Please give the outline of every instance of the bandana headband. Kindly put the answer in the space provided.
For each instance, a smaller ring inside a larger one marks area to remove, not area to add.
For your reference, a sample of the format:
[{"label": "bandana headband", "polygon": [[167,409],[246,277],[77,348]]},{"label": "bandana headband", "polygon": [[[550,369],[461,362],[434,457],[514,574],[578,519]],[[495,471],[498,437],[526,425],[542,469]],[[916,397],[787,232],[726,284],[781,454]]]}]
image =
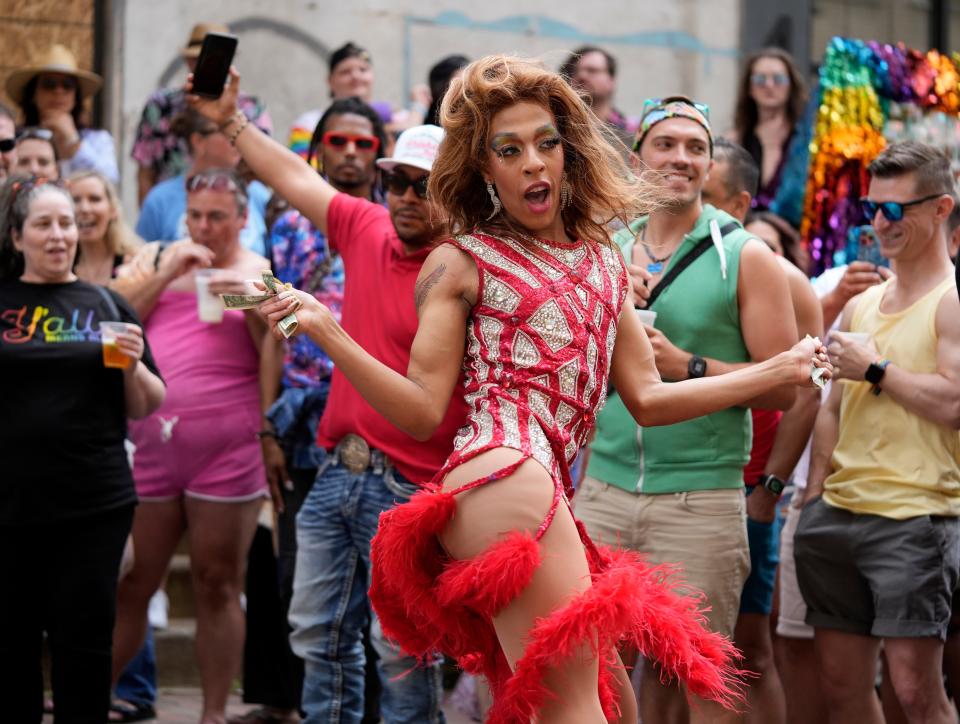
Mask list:
[{"label": "bandana headband", "polygon": [[695,102],[683,96],[675,96],[665,99],[648,99],[644,104],[644,109],[642,118],[633,147],[633,152],[638,152],[643,140],[652,127],[662,121],[672,118],[686,118],[695,122],[705,130],[709,140],[711,157],[713,153],[714,140],[709,122],[709,109],[707,105]]}]

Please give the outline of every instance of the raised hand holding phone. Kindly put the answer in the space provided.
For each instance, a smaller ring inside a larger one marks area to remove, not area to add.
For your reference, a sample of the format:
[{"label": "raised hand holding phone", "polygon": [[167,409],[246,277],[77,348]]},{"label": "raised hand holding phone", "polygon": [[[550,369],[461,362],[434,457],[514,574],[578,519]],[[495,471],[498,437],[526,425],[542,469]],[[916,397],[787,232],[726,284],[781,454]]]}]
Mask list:
[{"label": "raised hand holding phone", "polygon": [[223,93],[238,42],[237,36],[219,33],[209,33],[204,36],[203,42],[192,77],[193,78],[192,93],[205,98],[215,99],[220,97]]}]

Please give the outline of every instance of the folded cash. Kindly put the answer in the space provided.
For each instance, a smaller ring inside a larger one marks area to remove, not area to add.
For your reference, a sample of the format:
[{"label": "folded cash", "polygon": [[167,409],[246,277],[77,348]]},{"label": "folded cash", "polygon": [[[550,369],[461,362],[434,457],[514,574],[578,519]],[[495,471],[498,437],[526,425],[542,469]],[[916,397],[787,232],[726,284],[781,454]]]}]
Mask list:
[{"label": "folded cash", "polygon": [[[815,365],[812,365],[811,374],[811,379],[814,384],[822,390],[825,386],[826,381],[824,380],[825,370],[824,368],[820,368]],[[818,337],[812,337],[808,334],[804,339],[811,339],[816,342],[818,349],[822,344]]]},{"label": "folded cash", "polygon": [[247,295],[240,295],[222,294],[221,298],[226,309],[241,310],[253,309],[261,303],[274,296],[273,294]]},{"label": "folded cash", "polygon": [[[261,279],[268,291],[264,294],[248,295],[236,295],[226,294],[220,295],[226,309],[239,310],[247,310],[255,308],[260,304],[287,289],[292,289],[292,285],[283,283],[272,274],[272,270],[268,269],[261,272]],[[283,335],[288,338],[295,332],[298,326],[298,321],[293,313],[280,320],[278,327]]]},{"label": "folded cash", "polygon": [[[290,289],[293,285],[281,283],[272,273],[272,269],[262,270],[262,280],[267,289],[275,295],[284,289]],[[286,339],[295,333],[298,326],[298,321],[295,315],[291,313],[280,320],[277,326]]]}]

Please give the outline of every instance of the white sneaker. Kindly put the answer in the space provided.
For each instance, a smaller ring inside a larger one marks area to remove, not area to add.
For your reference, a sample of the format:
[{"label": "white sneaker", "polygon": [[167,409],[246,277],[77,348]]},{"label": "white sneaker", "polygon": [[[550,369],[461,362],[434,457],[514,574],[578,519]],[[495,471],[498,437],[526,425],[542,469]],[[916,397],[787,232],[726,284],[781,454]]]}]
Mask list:
[{"label": "white sneaker", "polygon": [[163,589],[158,589],[150,599],[148,607],[148,621],[152,628],[157,629],[163,629],[167,628],[169,621],[169,600],[167,595]]}]

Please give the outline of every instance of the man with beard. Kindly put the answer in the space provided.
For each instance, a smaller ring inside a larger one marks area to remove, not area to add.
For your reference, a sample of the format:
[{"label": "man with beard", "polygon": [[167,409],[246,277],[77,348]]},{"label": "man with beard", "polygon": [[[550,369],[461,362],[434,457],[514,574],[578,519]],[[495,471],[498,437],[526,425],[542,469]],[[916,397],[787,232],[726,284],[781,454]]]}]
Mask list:
[{"label": "man with beard", "polygon": [[[420,483],[431,479],[449,453],[458,423],[466,414],[465,408],[452,404],[444,422],[429,442],[417,444],[373,409],[340,373],[334,369],[328,400],[319,426],[317,442],[321,450],[318,475],[297,516],[297,554],[290,616],[292,649],[306,661],[302,706],[311,721],[356,721],[363,710],[364,657],[360,634],[371,612],[367,596],[371,544],[381,512],[410,497]],[[426,198],[427,179],[443,133],[437,126],[417,126],[400,135],[393,156],[376,162],[384,173],[388,208],[335,190],[331,185],[326,197],[303,204],[285,193],[294,205],[306,211],[344,261],[345,280],[341,325],[368,353],[400,372],[405,372],[417,326],[413,288],[434,236],[438,213]],[[386,642],[375,619],[371,625],[371,640],[378,654],[382,686],[381,711],[385,721],[421,723],[442,721],[439,661],[423,667]],[[256,160],[247,158],[257,171]]]},{"label": "man with beard", "polygon": [[[277,512],[278,555],[274,558],[271,531],[259,527],[250,558],[248,581],[248,600],[260,591],[264,605],[249,605],[247,648],[244,660],[244,701],[262,706],[228,721],[240,723],[267,720],[287,721],[300,706],[304,662],[291,651],[286,634],[279,641],[274,632],[285,631],[291,598],[296,554],[296,516],[315,479],[320,454],[316,443],[318,424],[328,396],[333,365],[325,353],[304,334],[283,341],[266,334],[261,353],[260,377],[264,419],[260,439],[272,499]],[[308,162],[313,162],[334,189],[359,199],[383,201],[377,182],[376,160],[383,156],[386,139],[382,121],[376,111],[358,98],[336,99],[321,117],[312,134]],[[342,257],[333,251],[325,235],[297,210],[292,209],[283,214],[272,227],[269,244],[273,274],[283,282],[313,294],[339,318],[343,301],[344,269]],[[376,706],[377,685],[368,690],[368,706]],[[255,613],[263,610],[262,625],[254,627]],[[370,663],[367,667],[369,680],[379,680]],[[276,626],[276,613],[280,612],[282,629]]]},{"label": "man with beard", "polygon": [[[769,358],[797,343],[797,332],[785,274],[764,244],[745,232],[732,216],[700,201],[702,188],[713,163],[713,139],[705,106],[683,97],[649,100],[633,148],[639,167],[658,173],[669,202],[649,216],[638,219],[616,235],[632,278],[636,305],[656,312],[655,326],[645,325],[662,379],[673,381],[723,374]],[[688,584],[705,595],[709,628],[732,637],[738,614],[740,595],[750,568],[742,474],[751,450],[750,408],[787,409],[795,402],[793,389],[763,395],[745,405],[671,426],[639,428],[617,394],[612,394],[598,419],[587,472],[575,501],[575,511],[593,538],[646,553],[653,562],[677,565]],[[642,720],[669,723],[728,722],[736,716],[702,700],[688,707],[684,691],[659,681],[659,672],[647,661],[639,701]],[[658,293],[657,286],[672,274],[670,284]],[[632,663],[632,652],[621,652],[627,666]]]}]

